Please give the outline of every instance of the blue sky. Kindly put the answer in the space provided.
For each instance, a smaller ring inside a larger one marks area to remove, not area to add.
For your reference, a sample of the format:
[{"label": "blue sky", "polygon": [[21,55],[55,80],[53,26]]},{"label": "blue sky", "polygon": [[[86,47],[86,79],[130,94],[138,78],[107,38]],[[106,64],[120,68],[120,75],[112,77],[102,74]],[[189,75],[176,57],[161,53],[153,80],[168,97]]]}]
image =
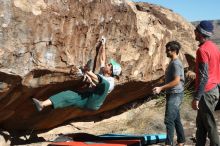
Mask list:
[{"label": "blue sky", "polygon": [[211,20],[220,19],[220,0],[132,0],[134,1],[149,2],[147,3],[157,4],[173,10],[174,12],[179,14],[183,16],[187,21],[194,21],[207,20]]}]

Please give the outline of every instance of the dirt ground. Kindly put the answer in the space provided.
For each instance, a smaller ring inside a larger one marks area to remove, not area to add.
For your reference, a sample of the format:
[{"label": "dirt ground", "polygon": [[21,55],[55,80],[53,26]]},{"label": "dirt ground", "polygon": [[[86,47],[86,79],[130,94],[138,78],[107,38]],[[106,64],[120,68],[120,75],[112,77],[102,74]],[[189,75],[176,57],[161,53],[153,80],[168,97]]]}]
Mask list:
[{"label": "dirt ground", "polygon": [[[115,116],[112,116],[99,121],[81,122],[74,122],[67,125],[56,128],[44,133],[38,134],[38,137],[42,137],[48,141],[52,141],[59,137],[60,134],[79,133],[87,133],[97,135],[109,133],[128,134],[146,134],[165,133],[165,126],[163,122],[164,116],[164,102],[160,99],[154,99],[137,106],[137,105],[133,104],[128,106],[123,107],[124,112]],[[189,101],[184,101],[181,107],[181,116],[184,127],[186,138],[186,145],[190,146],[194,144],[192,139],[195,135],[196,128],[195,123],[196,115],[196,111],[192,111]],[[25,144],[24,145],[44,146],[48,144],[49,142]],[[220,110],[216,114],[218,125],[218,129],[220,134]],[[163,144],[158,144],[161,145]]]}]

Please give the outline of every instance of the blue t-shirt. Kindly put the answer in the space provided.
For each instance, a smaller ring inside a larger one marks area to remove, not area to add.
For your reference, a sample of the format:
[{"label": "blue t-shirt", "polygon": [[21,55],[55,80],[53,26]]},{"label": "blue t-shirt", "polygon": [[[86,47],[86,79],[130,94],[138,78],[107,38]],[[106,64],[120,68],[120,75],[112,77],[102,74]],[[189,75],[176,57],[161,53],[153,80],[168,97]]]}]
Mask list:
[{"label": "blue t-shirt", "polygon": [[166,71],[165,78],[165,82],[166,84],[174,80],[175,76],[179,76],[180,77],[180,81],[179,84],[171,88],[166,90],[166,93],[179,93],[183,92],[184,88],[184,84],[185,80],[184,75],[184,69],[182,64],[180,60],[178,59],[174,59],[176,60],[172,60],[169,64]]}]

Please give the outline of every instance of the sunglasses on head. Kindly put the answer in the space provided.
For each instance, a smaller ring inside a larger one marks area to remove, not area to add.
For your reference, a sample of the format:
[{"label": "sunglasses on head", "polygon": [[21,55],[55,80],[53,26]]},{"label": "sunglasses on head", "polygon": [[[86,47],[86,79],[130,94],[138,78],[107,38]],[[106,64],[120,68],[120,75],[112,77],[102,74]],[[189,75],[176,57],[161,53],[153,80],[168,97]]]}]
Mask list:
[{"label": "sunglasses on head", "polygon": [[172,51],[172,49],[168,48],[167,47],[166,52]]}]

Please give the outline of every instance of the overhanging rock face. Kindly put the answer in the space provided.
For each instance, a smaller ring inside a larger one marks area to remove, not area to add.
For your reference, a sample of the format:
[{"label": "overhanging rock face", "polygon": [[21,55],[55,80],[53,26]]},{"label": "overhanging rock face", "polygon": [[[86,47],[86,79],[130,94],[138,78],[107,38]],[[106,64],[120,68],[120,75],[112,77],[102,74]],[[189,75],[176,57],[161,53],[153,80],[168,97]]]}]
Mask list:
[{"label": "overhanging rock face", "polygon": [[[164,73],[168,60],[165,53],[165,44],[171,40],[178,40],[182,45],[182,49],[180,53],[180,57],[183,62],[185,67],[189,67],[184,54],[193,54],[196,47],[193,37],[193,26],[178,15],[167,9],[145,3],[135,3],[123,0],[34,0],[0,0],[0,118],[0,127],[6,129],[18,130],[32,129],[36,130],[47,129],[57,126],[68,120],[91,115],[96,115],[104,111],[111,110],[121,105],[150,94],[153,86]],[[42,100],[60,91],[67,89],[78,89],[81,85],[81,79],[75,74],[62,73],[58,71],[54,71],[55,68],[65,68],[68,70],[72,66],[82,66],[91,57],[97,62],[95,67],[97,71],[99,64],[97,60],[97,41],[104,35],[107,39],[107,54],[108,58],[113,58],[122,64],[123,74],[119,80],[115,89],[107,98],[101,109],[95,112],[71,108],[67,108],[55,110],[48,108],[39,113],[35,109],[30,98],[35,97]]]}]

